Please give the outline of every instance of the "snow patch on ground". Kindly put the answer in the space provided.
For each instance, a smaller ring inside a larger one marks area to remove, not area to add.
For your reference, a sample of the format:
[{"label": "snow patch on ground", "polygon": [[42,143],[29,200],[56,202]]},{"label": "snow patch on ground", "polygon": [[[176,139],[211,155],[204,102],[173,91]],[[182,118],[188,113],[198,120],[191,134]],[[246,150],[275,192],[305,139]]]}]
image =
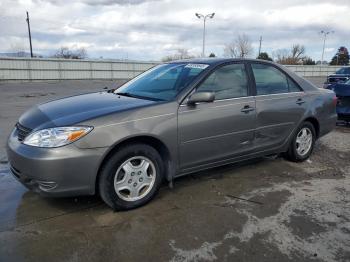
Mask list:
[{"label": "snow patch on ground", "polygon": [[217,242],[211,243],[205,242],[197,249],[189,250],[185,250],[175,247],[175,241],[173,240],[171,241],[170,242],[170,246],[175,253],[175,255],[172,259],[171,261],[173,262],[177,262],[179,261],[184,262],[195,261],[193,262],[200,261],[213,261],[217,259],[217,258],[214,253],[214,249],[222,244],[221,242]]},{"label": "snow patch on ground", "polygon": [[334,150],[336,150],[342,152],[348,152],[350,147],[350,143],[349,134],[348,132],[341,132],[336,130],[329,134],[328,134],[320,139],[321,144],[322,144]]},{"label": "snow patch on ground", "polygon": [[[229,232],[225,237],[226,239],[236,237],[242,242],[248,242],[255,234],[268,234],[267,242],[277,247],[280,252],[291,258],[296,255],[300,255],[306,257],[310,257],[317,253],[317,258],[326,261],[337,261],[337,254],[341,254],[350,249],[349,219],[350,215],[350,200],[345,198],[350,192],[350,180],[348,177],[344,179],[317,179],[304,182],[297,182],[276,184],[269,188],[257,189],[241,197],[247,199],[260,197],[262,199],[267,193],[278,192],[288,190],[291,194],[287,201],[281,205],[276,215],[260,218],[254,215],[254,207],[250,204],[240,202],[239,205],[249,205],[248,208],[240,209],[239,212],[247,216],[248,220],[244,225],[241,232]],[[322,232],[312,234],[304,238],[294,233],[292,217],[299,217],[302,216],[312,223],[322,227]],[[226,204],[237,204],[238,200],[226,199]]]},{"label": "snow patch on ground", "polygon": [[[264,188],[257,189],[241,196],[241,199],[258,199],[264,203],[264,198],[267,194],[279,192],[290,192],[289,196],[285,202],[281,203],[277,213],[266,217],[258,217],[254,213],[257,207],[254,203],[237,199],[226,198],[223,204],[231,206],[235,206],[237,211],[247,217],[247,221],[242,227],[240,232],[232,231],[223,236],[223,239],[212,243],[205,242],[197,249],[189,250],[185,250],[175,247],[175,241],[170,242],[170,246],[175,252],[175,257],[170,261],[197,261],[201,260],[212,261],[217,259],[214,252],[216,248],[224,244],[226,241],[231,240],[227,254],[233,254],[239,252],[238,248],[232,245],[232,240],[236,239],[242,244],[249,242],[255,235],[268,235],[264,241],[268,244],[276,247],[283,254],[287,256],[291,259],[300,257],[311,258],[315,256],[319,259],[325,261],[338,261],[338,256],[350,250],[350,200],[346,198],[350,193],[350,177],[346,177],[342,179],[317,179],[305,181],[280,183]],[[305,227],[304,222],[300,225],[292,219],[296,217],[300,217],[310,226],[316,225],[320,230],[309,234],[302,235],[294,233],[293,228],[300,226]]]}]

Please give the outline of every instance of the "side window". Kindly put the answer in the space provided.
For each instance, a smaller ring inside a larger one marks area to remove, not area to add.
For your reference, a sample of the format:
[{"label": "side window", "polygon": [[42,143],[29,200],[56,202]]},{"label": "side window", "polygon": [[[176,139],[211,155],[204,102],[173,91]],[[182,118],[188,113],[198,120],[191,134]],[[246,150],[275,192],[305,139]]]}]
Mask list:
[{"label": "side window", "polygon": [[299,92],[301,91],[300,87],[296,84],[292,80],[288,78],[289,92]]},{"label": "side window", "polygon": [[263,64],[252,64],[252,68],[254,75],[255,81],[256,83],[257,95],[265,95],[272,94],[285,93],[289,92],[288,82],[286,75],[274,67],[269,65]]},{"label": "side window", "polygon": [[233,98],[247,96],[248,92],[248,83],[247,76],[244,64],[233,64],[229,65],[223,66],[213,72],[197,89],[197,91],[202,92],[208,91],[215,92],[215,99],[217,100]]}]

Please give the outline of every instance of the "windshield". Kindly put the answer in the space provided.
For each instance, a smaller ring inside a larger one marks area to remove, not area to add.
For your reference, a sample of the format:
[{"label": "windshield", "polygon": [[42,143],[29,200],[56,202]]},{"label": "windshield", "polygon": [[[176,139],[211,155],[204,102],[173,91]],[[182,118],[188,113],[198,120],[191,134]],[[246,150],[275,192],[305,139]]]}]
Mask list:
[{"label": "windshield", "polygon": [[169,101],[175,98],[179,92],[189,85],[208,65],[204,64],[177,63],[169,64],[165,64],[159,65],[145,72],[122,86],[115,91],[116,94],[147,99]]},{"label": "windshield", "polygon": [[350,68],[348,67],[344,67],[336,71],[336,74],[350,74]]}]

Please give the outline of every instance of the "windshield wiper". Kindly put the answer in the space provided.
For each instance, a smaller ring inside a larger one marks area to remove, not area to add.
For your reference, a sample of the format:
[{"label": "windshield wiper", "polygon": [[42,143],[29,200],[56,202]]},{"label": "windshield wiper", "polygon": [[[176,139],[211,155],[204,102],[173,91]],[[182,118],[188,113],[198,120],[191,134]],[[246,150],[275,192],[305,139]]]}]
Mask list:
[{"label": "windshield wiper", "polygon": [[119,92],[115,93],[115,94],[123,96],[135,98],[147,100],[158,101],[166,101],[163,99],[158,98],[143,96],[134,94],[127,92]]},{"label": "windshield wiper", "polygon": [[125,92],[116,92],[118,93],[114,93],[121,96],[134,97],[131,93]]}]

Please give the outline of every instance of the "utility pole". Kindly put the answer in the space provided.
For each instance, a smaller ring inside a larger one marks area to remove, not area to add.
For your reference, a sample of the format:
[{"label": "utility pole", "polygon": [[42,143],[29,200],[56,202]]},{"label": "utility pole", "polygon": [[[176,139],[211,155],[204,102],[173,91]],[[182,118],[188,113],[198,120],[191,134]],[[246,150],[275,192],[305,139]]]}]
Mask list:
[{"label": "utility pole", "polygon": [[260,36],[259,45],[259,51],[258,56],[260,56],[261,50],[262,40],[262,36]]},{"label": "utility pole", "polygon": [[29,15],[27,10],[26,12],[27,17],[26,19],[28,27],[29,40],[30,46],[30,50],[31,58],[33,58],[32,43],[31,37],[30,24]]},{"label": "utility pole", "polygon": [[202,57],[205,57],[205,42],[206,26],[206,19],[208,18],[212,19],[214,17],[215,13],[212,13],[204,16],[204,15],[197,13],[195,14],[197,18],[202,19],[203,19],[203,36],[202,53]]},{"label": "utility pole", "polygon": [[323,45],[322,54],[321,61],[321,65],[323,65],[324,54],[325,46],[327,35],[332,34],[330,33],[334,33],[334,31],[326,31],[322,30],[321,32],[320,30],[320,34],[322,34],[324,39],[323,40]]}]

